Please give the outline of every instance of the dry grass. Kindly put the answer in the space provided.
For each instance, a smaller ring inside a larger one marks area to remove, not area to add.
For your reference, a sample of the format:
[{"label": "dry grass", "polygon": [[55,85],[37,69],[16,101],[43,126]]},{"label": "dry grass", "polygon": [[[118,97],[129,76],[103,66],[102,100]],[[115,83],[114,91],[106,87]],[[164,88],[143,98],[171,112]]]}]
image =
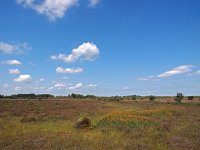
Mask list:
[{"label": "dry grass", "polygon": [[[91,150],[95,149],[99,150],[110,149],[108,150],[123,149],[128,150],[137,149],[168,150],[172,149],[189,150],[200,150],[200,105],[197,103],[183,104],[155,102],[142,101],[134,102],[130,101],[116,102],[112,102],[89,100],[52,99],[52,100],[37,101],[19,100],[14,101],[10,100],[0,101],[0,149],[38,149],[76,149]],[[74,128],[74,124],[79,118],[81,113],[87,114],[92,120],[95,128],[77,129]]]}]

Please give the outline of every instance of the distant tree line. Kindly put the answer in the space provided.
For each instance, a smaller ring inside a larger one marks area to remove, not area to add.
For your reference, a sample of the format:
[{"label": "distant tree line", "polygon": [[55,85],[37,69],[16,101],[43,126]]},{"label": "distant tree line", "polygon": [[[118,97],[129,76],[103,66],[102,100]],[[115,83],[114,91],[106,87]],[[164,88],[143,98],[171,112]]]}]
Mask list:
[{"label": "distant tree line", "polygon": [[71,93],[73,94],[68,95],[68,97],[79,99],[90,98],[96,98],[96,96],[94,95],[86,95],[86,96],[79,94]]},{"label": "distant tree line", "polygon": [[3,97],[5,96],[0,94],[0,98],[5,98]]},{"label": "distant tree line", "polygon": [[[157,99],[162,99],[166,98],[166,99],[170,97],[174,97],[174,100],[179,103],[184,99],[184,95],[181,93],[177,93],[177,95],[175,96],[156,96],[152,95],[148,96],[130,95],[126,96],[111,96],[107,97],[91,95],[85,95],[72,93],[67,96],[56,96],[57,99],[58,98],[65,98],[82,99],[94,99],[98,100],[113,101],[131,100],[135,101],[142,100],[146,100],[153,101]],[[17,99],[43,99],[54,98],[55,96],[50,94],[36,94],[30,93],[32,94],[16,94],[8,96],[2,95],[0,93],[0,99],[4,98]],[[196,98],[198,98],[200,101],[200,96],[187,96],[187,100],[192,100]]]},{"label": "distant tree line", "polygon": [[0,98],[4,98],[19,99],[40,99],[45,98],[43,99],[47,98],[51,98],[55,96],[48,94],[36,94],[38,95],[34,94],[14,94],[9,96],[0,95]]}]

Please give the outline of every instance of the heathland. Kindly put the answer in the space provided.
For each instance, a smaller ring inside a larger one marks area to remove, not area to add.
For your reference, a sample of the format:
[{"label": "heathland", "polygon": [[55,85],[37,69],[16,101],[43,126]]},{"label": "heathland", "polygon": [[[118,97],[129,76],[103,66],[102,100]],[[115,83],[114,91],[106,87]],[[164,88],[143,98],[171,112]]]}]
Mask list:
[{"label": "heathland", "polygon": [[[200,100],[196,97],[191,100],[184,98],[181,103],[179,102],[175,102],[173,97],[134,97],[121,100],[119,97],[110,99],[106,98],[88,98],[82,99],[66,97],[52,98],[46,99],[0,99],[0,149],[17,149],[24,150],[31,149],[44,150],[56,149],[93,150],[114,150],[118,149],[123,150],[131,150],[135,149],[148,150],[169,150],[173,149],[180,150],[200,150]],[[77,121],[86,118],[90,120],[89,125],[81,128],[76,128]]]}]

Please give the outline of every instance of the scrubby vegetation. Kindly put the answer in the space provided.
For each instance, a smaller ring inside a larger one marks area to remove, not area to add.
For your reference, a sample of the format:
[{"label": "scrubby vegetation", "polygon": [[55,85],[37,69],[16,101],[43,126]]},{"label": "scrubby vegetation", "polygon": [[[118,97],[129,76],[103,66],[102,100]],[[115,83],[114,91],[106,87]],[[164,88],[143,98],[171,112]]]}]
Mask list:
[{"label": "scrubby vegetation", "polygon": [[153,101],[157,98],[155,96],[151,95],[150,94],[149,99],[151,101]]},{"label": "scrubby vegetation", "polygon": [[192,100],[196,97],[193,96],[188,96],[188,100]]},{"label": "scrubby vegetation", "polygon": [[5,98],[3,97],[5,96],[0,94],[0,98]]},{"label": "scrubby vegetation", "polygon": [[[95,149],[99,150],[106,149],[112,150],[119,149],[129,150],[136,149],[147,149],[158,150],[162,149],[166,150],[177,149],[185,149],[196,150],[200,148],[200,128],[199,124],[200,118],[200,107],[198,99],[192,101],[184,100],[182,104],[177,105],[174,101],[173,97],[168,101],[158,102],[162,98],[158,97],[154,101],[150,103],[148,97],[141,97],[144,99],[139,101],[140,97],[137,97],[137,101],[130,99],[131,100],[110,101],[106,100],[86,99],[81,100],[70,97],[66,97],[62,98],[57,98],[38,100],[0,100],[0,149],[18,149],[22,150],[31,149],[86,149],[91,150]],[[120,97],[112,97],[117,99]]]},{"label": "scrubby vegetation", "polygon": [[132,100],[137,100],[137,96],[136,95],[132,95]]},{"label": "scrubby vegetation", "polygon": [[76,123],[75,126],[75,128],[79,129],[88,128],[92,126],[92,122],[91,119],[88,118],[86,114],[81,114],[80,116],[82,117],[80,118],[79,119]]},{"label": "scrubby vegetation", "polygon": [[177,95],[175,96],[156,96],[152,95],[148,96],[130,95],[126,96],[117,96],[119,95],[114,96],[104,97],[92,95],[85,95],[72,93],[67,96],[56,96],[48,94],[22,94],[8,95],[10,96],[0,94],[0,99],[23,99],[33,100],[52,99],[52,98],[59,99],[72,99],[77,100],[86,99],[90,99],[104,101],[118,101],[116,102],[123,101],[147,101],[145,100],[154,101],[170,101],[174,100],[179,103],[183,100],[185,101],[200,100],[200,96],[189,96],[183,97],[185,96],[181,93],[177,93]]}]

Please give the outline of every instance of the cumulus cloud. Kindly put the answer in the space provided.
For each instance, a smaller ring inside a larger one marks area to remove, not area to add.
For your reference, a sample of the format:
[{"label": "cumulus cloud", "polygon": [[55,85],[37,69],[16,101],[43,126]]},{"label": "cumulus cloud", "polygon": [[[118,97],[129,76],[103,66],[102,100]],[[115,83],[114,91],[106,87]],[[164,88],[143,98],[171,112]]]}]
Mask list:
[{"label": "cumulus cloud", "polygon": [[196,74],[200,75],[200,70],[199,70],[195,72],[197,73]]},{"label": "cumulus cloud", "polygon": [[171,70],[165,72],[157,76],[160,78],[169,77],[181,74],[187,73],[192,71],[192,67],[195,67],[192,65],[184,65],[177,67]]},{"label": "cumulus cloud", "polygon": [[89,6],[94,7],[102,0],[89,0]]},{"label": "cumulus cloud", "polygon": [[16,60],[9,60],[5,62],[5,64],[10,65],[22,65],[22,63],[20,61]]},{"label": "cumulus cloud", "polygon": [[84,60],[91,61],[95,59],[100,53],[100,51],[95,44],[88,42],[86,43],[84,43],[77,48],[72,50],[72,53],[68,55],[62,54],[51,56],[51,59],[54,60],[61,60],[67,63],[71,63],[76,61],[79,60]]},{"label": "cumulus cloud", "polygon": [[32,81],[32,77],[28,74],[24,75],[20,75],[18,78],[14,79],[14,82],[23,83],[28,83]]},{"label": "cumulus cloud", "polygon": [[9,69],[9,74],[20,74],[21,73],[19,69]]},{"label": "cumulus cloud", "polygon": [[8,54],[17,53],[21,53],[25,51],[29,50],[32,48],[27,44],[29,43],[23,42],[25,43],[13,44],[4,42],[0,42],[0,51],[2,51],[4,53]]},{"label": "cumulus cloud", "polygon": [[16,0],[18,4],[20,4],[24,6],[26,9],[26,7],[30,8],[34,10],[38,13],[44,15],[48,17],[50,21],[54,21],[58,18],[62,18],[65,14],[66,11],[70,8],[77,5],[79,0],[44,0],[40,3],[36,3],[35,0]]},{"label": "cumulus cloud", "polygon": [[193,67],[195,66],[192,65],[184,65],[180,66],[165,72],[160,74],[156,76],[141,77],[137,79],[139,80],[142,81],[154,81],[158,80],[162,78],[171,77],[177,75],[183,74],[191,72]]},{"label": "cumulus cloud", "polygon": [[60,67],[56,68],[56,71],[57,73],[70,74],[83,72],[83,69],[81,68],[75,68],[77,69],[71,68],[65,68]]},{"label": "cumulus cloud", "polygon": [[79,88],[83,87],[83,84],[81,83],[79,83],[74,86],[69,87],[69,90],[79,89]]},{"label": "cumulus cloud", "polygon": [[60,83],[56,83],[57,87],[59,87],[59,89],[65,89],[74,90],[82,88],[94,88],[98,86],[97,84],[93,84],[83,85],[82,83],[78,83],[74,85],[74,84],[69,83],[69,84]]}]

